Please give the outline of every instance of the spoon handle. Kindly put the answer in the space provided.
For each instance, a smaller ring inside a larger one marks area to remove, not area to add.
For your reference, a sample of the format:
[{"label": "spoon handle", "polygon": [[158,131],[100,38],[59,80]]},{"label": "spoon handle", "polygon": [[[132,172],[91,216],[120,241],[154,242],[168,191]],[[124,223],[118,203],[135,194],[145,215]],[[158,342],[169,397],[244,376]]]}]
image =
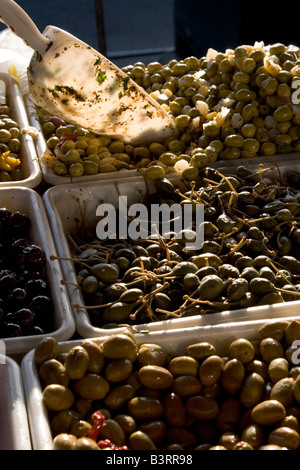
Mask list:
[{"label": "spoon handle", "polygon": [[38,29],[32,20],[22,8],[12,0],[0,0],[0,21],[4,23],[18,36],[23,39],[26,44],[34,50],[38,51],[42,56],[47,48],[49,44],[49,40],[44,37]]}]

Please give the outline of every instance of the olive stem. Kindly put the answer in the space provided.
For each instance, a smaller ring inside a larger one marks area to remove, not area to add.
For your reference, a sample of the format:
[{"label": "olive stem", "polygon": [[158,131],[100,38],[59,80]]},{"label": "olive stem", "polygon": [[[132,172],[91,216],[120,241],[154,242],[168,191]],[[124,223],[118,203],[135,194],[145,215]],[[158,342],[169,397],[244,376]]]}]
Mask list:
[{"label": "olive stem", "polygon": [[233,192],[237,195],[238,195],[237,191],[235,189],[232,184],[226,176],[221,173],[217,171],[215,173],[219,176],[223,178],[227,183]]},{"label": "olive stem", "polygon": [[294,286],[284,275],[275,265],[268,257],[267,261],[278,274],[281,275],[282,278],[289,284],[294,287]]}]

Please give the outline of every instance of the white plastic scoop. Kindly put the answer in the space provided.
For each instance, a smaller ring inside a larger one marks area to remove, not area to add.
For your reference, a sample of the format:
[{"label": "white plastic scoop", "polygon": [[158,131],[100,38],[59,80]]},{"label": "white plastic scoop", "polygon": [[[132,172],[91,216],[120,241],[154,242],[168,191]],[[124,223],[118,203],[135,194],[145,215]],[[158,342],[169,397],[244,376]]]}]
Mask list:
[{"label": "white plastic scoop", "polygon": [[1,21],[7,25],[14,33],[25,41],[34,51],[27,71],[30,91],[36,104],[51,114],[62,118],[68,122],[90,129],[97,133],[120,139],[125,142],[138,143],[145,143],[153,141],[160,141],[171,135],[176,135],[176,128],[173,120],[163,109],[160,105],[122,71],[105,57],[91,47],[65,31],[53,26],[47,26],[42,35],[33,22],[23,9],[12,0],[0,0],[0,13]]}]

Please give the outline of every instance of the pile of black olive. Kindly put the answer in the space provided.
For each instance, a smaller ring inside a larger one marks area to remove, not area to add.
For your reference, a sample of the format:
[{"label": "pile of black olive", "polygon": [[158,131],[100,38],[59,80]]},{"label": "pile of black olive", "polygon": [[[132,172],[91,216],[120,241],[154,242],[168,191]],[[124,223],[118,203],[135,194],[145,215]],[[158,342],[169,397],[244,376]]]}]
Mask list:
[{"label": "pile of black olive", "polygon": [[31,225],[31,221],[28,215],[16,211],[12,212],[5,208],[0,208],[0,337],[4,338],[43,334],[51,330],[53,308],[46,279],[45,268],[47,261],[44,250],[39,246],[31,242],[28,235]]},{"label": "pile of black olive", "polygon": [[[92,323],[96,326],[108,328],[121,324],[140,324],[193,315],[199,315],[221,311],[300,300],[300,192],[296,172],[289,173],[283,177],[279,169],[259,167],[256,171],[243,166],[238,166],[234,174],[225,175],[212,168],[203,169],[199,181],[191,186],[189,190],[182,193],[167,179],[155,180],[156,194],[146,196],[144,204],[162,203],[199,204],[204,204],[204,242],[201,250],[187,251],[185,245],[185,233],[175,233],[167,240],[163,238],[132,242],[120,240],[108,241],[73,239],[74,256],[78,282]],[[191,228],[189,235],[195,231],[196,227]]]}]

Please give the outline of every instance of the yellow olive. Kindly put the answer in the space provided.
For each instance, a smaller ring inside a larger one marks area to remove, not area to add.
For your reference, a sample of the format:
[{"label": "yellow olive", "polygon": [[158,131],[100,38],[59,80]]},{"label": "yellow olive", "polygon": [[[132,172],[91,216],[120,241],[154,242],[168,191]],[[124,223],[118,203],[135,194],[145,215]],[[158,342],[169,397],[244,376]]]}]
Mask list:
[{"label": "yellow olive", "polygon": [[177,356],[170,361],[168,368],[171,374],[176,376],[181,375],[191,375],[196,376],[198,372],[199,364],[197,360],[189,356]]},{"label": "yellow olive", "polygon": [[77,380],[74,385],[74,389],[75,393],[79,395],[80,397],[92,400],[99,400],[105,397],[109,391],[110,387],[108,383],[104,378],[97,374],[92,374],[90,373]]},{"label": "yellow olive", "polygon": [[43,401],[47,407],[51,410],[59,411],[64,410],[69,408],[73,405],[74,401],[74,396],[71,390],[66,387],[62,385],[56,384],[50,384],[52,385],[47,385],[43,391],[42,395]]},{"label": "yellow olive", "polygon": [[173,382],[172,391],[181,397],[188,397],[192,395],[198,394],[201,390],[202,386],[200,380],[196,377],[188,375],[183,376],[175,377]]},{"label": "yellow olive", "polygon": [[46,360],[55,358],[58,352],[58,344],[55,338],[51,337],[45,337],[36,347],[34,351],[34,357],[36,364],[40,365],[41,364]]},{"label": "yellow olive", "polygon": [[200,343],[196,343],[188,346],[186,350],[187,354],[196,359],[200,360],[205,358],[211,355],[215,355],[216,351],[215,347],[211,344],[206,342],[202,342]]},{"label": "yellow olive", "polygon": [[125,358],[121,359],[116,359],[109,362],[106,366],[104,372],[105,378],[110,382],[121,382],[127,379],[130,375],[132,371],[133,367],[133,366],[132,362]]},{"label": "yellow olive", "polygon": [[152,365],[163,366],[165,363],[168,355],[164,347],[154,344],[144,344],[139,347],[137,355],[137,362],[141,365]]},{"label": "yellow olive", "polygon": [[145,397],[139,396],[141,397],[135,397],[130,400],[127,404],[128,410],[130,415],[134,418],[139,420],[143,420],[159,418],[163,412],[163,406],[159,400],[153,398]]},{"label": "yellow olive", "polygon": [[225,363],[221,376],[220,380],[223,387],[227,392],[232,393],[236,393],[240,388],[245,375],[245,369],[243,363],[237,359],[234,358]]},{"label": "yellow olive", "polygon": [[268,443],[271,445],[276,445],[287,448],[290,450],[297,450],[300,445],[300,437],[298,432],[288,427],[280,427],[271,431],[268,438]]},{"label": "yellow olive", "polygon": [[150,437],[145,433],[141,431],[135,431],[129,436],[128,441],[128,446],[129,450],[157,450],[156,446]]},{"label": "yellow olive", "polygon": [[192,417],[198,420],[204,421],[208,420],[213,419],[217,416],[219,411],[219,407],[216,401],[211,398],[198,395],[187,398],[186,407],[187,413]]},{"label": "yellow olive", "polygon": [[249,340],[242,338],[234,341],[229,345],[229,353],[230,357],[235,358],[242,362],[244,364],[253,360],[255,354],[255,350],[253,345]]},{"label": "yellow olive", "polygon": [[78,379],[82,378],[87,370],[88,365],[89,361],[89,357],[87,351],[81,346],[75,346],[67,353],[65,364],[66,372],[71,380]]},{"label": "yellow olive", "polygon": [[63,433],[56,435],[53,441],[53,450],[74,450],[77,439],[75,435],[64,433]]},{"label": "yellow olive", "polygon": [[186,412],[184,403],[180,396],[175,393],[171,392],[166,395],[164,399],[163,405],[164,409],[164,416],[169,426],[174,427],[181,427],[185,425],[186,416]]},{"label": "yellow olive", "polygon": [[276,400],[280,402],[286,407],[290,406],[293,403],[294,399],[294,386],[295,380],[291,377],[285,377],[285,378],[278,380],[273,386],[272,391],[271,389],[270,399],[272,399]]},{"label": "yellow olive", "polygon": [[265,400],[254,407],[251,412],[251,417],[255,423],[267,426],[274,424],[281,420],[286,416],[286,412],[285,408],[282,403],[276,400]]},{"label": "yellow olive", "polygon": [[211,355],[203,360],[200,366],[199,373],[200,382],[205,386],[210,386],[216,384],[219,379],[221,375],[224,365],[224,360],[220,357],[216,355]]},{"label": "yellow olive", "polygon": [[87,369],[89,372],[96,373],[100,373],[103,367],[105,360],[104,355],[101,349],[98,344],[91,340],[86,340],[82,341],[81,346],[87,351],[88,355],[88,364]]},{"label": "yellow olive", "polygon": [[82,451],[87,450],[100,450],[96,442],[93,440],[87,437],[82,437],[78,439],[77,440],[75,444],[74,450],[78,450]]},{"label": "yellow olive", "polygon": [[124,406],[130,399],[134,397],[135,393],[135,388],[128,384],[122,384],[115,387],[110,390],[105,397],[104,402],[105,406],[107,406],[109,410],[113,410],[114,411],[118,410]]},{"label": "yellow olive", "polygon": [[119,359],[126,358],[133,362],[136,359],[138,348],[134,340],[125,334],[114,335],[109,337],[103,342],[101,346],[104,356],[109,359]]},{"label": "yellow olive", "polygon": [[263,397],[265,390],[265,381],[260,375],[256,373],[252,373],[245,378],[242,384],[240,392],[240,401],[245,407],[250,408],[258,404]]},{"label": "yellow olive", "polygon": [[170,371],[164,367],[153,365],[147,365],[142,367],[141,367],[138,374],[141,384],[148,388],[161,389],[165,389],[171,387],[173,383],[174,378]]},{"label": "yellow olive", "polygon": [[125,433],[120,424],[113,419],[106,419],[100,434],[101,439],[108,439],[114,444],[118,446],[122,446],[125,445],[126,437],[125,438]]}]

